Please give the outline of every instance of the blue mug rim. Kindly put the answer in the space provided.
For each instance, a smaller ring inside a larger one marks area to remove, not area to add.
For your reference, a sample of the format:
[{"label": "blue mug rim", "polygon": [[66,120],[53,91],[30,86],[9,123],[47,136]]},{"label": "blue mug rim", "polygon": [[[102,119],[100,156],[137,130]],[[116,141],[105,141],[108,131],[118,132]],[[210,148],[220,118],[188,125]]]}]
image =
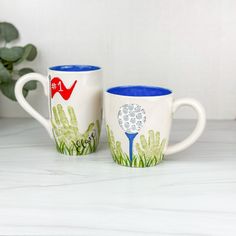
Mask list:
[{"label": "blue mug rim", "polygon": [[96,71],[101,69],[101,67],[97,66],[89,65],[85,65],[74,64],[70,65],[58,65],[49,67],[49,70],[61,72],[87,72]]},{"label": "blue mug rim", "polygon": [[165,96],[169,95],[173,93],[172,90],[162,87],[155,86],[141,85],[129,85],[125,86],[118,86],[112,87],[107,89],[106,92],[113,95],[123,96],[134,97],[158,97]]}]

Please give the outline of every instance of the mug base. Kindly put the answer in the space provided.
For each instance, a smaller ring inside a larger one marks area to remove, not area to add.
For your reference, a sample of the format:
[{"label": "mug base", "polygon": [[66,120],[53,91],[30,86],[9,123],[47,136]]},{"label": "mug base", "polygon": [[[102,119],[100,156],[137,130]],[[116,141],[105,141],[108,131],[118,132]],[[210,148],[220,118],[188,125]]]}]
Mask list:
[{"label": "mug base", "polygon": [[61,152],[57,150],[57,154],[58,153],[63,156],[72,157],[82,157],[80,158],[85,157],[86,157],[90,155],[91,154],[95,153],[96,151],[97,150],[88,153],[82,154],[71,154],[63,152]]},{"label": "mug base", "polygon": [[56,146],[57,152],[63,155],[70,156],[76,156],[74,157],[82,156],[86,156],[95,152],[96,152],[97,148],[97,146],[88,146],[84,148],[77,149],[73,147],[73,148],[60,147],[57,144]]},{"label": "mug base", "polygon": [[131,162],[128,158],[117,158],[117,156],[113,157],[114,162],[119,165],[126,167],[137,168],[143,168],[152,167],[156,166],[161,163],[164,157],[164,155],[162,155],[158,157],[153,156],[149,158],[143,158],[139,156],[134,156],[134,158]]}]

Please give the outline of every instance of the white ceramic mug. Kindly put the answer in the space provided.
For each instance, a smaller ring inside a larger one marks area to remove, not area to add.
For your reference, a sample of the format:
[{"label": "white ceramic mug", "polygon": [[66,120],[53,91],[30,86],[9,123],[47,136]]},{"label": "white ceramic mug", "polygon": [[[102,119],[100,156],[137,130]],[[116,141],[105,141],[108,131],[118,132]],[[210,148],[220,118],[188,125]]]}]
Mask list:
[{"label": "white ceramic mug", "polygon": [[[30,73],[21,77],[17,82],[15,88],[15,94],[19,103],[28,113],[42,124],[46,129],[51,137],[55,140],[57,149],[60,153],[70,155],[83,155],[91,153],[95,151],[99,142],[102,114],[102,72],[100,67],[85,65],[64,65],[62,66],[54,66],[49,68],[47,77],[37,73]],[[22,90],[25,84],[31,80],[37,80],[43,84],[45,93],[49,98],[49,108],[50,120],[47,120],[28,104],[23,95]]]},{"label": "white ceramic mug", "polygon": [[[121,165],[132,167],[148,167],[156,165],[162,160],[164,155],[169,155],[184,150],[195,142],[203,132],[206,121],[205,111],[202,105],[197,101],[191,98],[186,98],[174,100],[172,91],[164,88],[147,86],[121,86],[108,89],[105,93],[105,118],[108,140],[112,156],[115,162]],[[181,106],[190,106],[195,110],[198,116],[197,124],[191,135],[181,142],[168,147],[168,143],[173,113]]]}]

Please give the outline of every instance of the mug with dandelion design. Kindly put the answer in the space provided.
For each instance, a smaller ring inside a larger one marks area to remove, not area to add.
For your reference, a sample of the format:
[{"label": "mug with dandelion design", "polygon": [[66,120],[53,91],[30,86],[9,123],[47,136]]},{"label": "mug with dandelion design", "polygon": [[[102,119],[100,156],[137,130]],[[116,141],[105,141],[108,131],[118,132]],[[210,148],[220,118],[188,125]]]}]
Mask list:
[{"label": "mug with dandelion design", "polygon": [[[105,103],[104,107],[105,111],[105,121],[108,140],[109,145],[113,159],[116,163],[124,166],[135,167],[149,167],[154,166],[161,162],[165,154],[166,155],[175,153],[185,149],[191,145],[197,140],[204,130],[206,118],[204,109],[199,102],[191,98],[186,98],[174,100],[172,91],[168,89],[164,88],[149,86],[121,86],[108,89],[105,93]],[[181,142],[168,147],[168,143],[173,113],[181,106],[190,106],[195,110],[198,116],[197,124],[192,134]]]},{"label": "mug with dandelion design", "polygon": [[[15,89],[16,97],[19,103],[25,110],[45,127],[49,134],[55,141],[57,149],[60,153],[68,155],[85,155],[94,152],[98,145],[100,136],[102,113],[102,72],[100,67],[87,65],[64,65],[60,66],[54,66],[49,68],[47,77],[37,73],[30,73],[23,76],[17,81]],[[31,80],[35,80],[43,83],[45,95],[49,97],[49,108],[50,120],[46,119],[42,116],[28,104],[23,95],[24,85]]]}]

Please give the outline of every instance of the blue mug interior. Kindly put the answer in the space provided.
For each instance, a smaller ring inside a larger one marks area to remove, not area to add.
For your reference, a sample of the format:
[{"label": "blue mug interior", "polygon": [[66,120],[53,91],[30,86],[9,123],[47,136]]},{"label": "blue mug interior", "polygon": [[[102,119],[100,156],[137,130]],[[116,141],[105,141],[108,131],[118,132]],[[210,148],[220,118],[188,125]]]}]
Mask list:
[{"label": "blue mug interior", "polygon": [[168,95],[172,93],[172,91],[168,89],[160,87],[148,86],[134,86],[130,85],[132,86],[123,86],[113,87],[108,89],[107,92],[111,94],[125,96],[141,97],[150,96],[161,96]]},{"label": "blue mug interior", "polygon": [[60,65],[56,66],[53,66],[48,69],[55,71],[74,72],[82,72],[93,71],[101,69],[101,68],[97,66],[87,65]]}]

